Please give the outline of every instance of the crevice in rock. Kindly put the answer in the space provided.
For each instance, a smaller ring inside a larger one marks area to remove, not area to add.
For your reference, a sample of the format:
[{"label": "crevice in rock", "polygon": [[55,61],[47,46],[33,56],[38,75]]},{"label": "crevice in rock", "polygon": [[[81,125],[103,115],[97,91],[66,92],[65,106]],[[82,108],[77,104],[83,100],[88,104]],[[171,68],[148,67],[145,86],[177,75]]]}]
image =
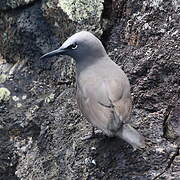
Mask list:
[{"label": "crevice in rock", "polygon": [[180,123],[179,112],[180,102],[176,96],[175,98],[173,98],[171,103],[169,104],[167,108],[164,116],[163,127],[163,137],[167,139],[168,141],[172,141],[178,143],[176,144],[180,144],[178,142],[178,138],[180,137],[179,135]]},{"label": "crevice in rock", "polygon": [[[169,134],[170,129],[168,128],[171,128],[167,125],[170,123],[168,123],[170,115],[174,107],[171,103],[167,108],[166,112],[165,113],[163,125],[163,137],[167,139],[169,142],[172,138],[174,141],[176,140],[171,137],[168,137],[167,134]],[[176,148],[174,153],[171,157],[167,158],[169,159],[169,163],[168,161],[167,165],[163,171],[155,177],[152,179],[154,180],[160,177],[161,176],[170,168],[174,161],[176,157],[180,155],[180,148],[177,144],[177,148]]]},{"label": "crevice in rock", "polygon": [[[103,5],[104,7],[101,18],[102,22],[102,24],[101,25],[103,30],[103,34],[101,36],[101,40],[104,46],[106,46],[106,42],[108,41],[109,35],[113,25],[112,24],[110,25],[108,21],[110,21],[112,16],[112,0],[105,0]],[[104,21],[107,20],[107,22],[106,26],[110,26],[108,27],[103,27],[105,23]]]},{"label": "crevice in rock", "polygon": [[168,130],[168,127],[167,122],[173,107],[171,106],[173,105],[169,105],[166,110],[163,123],[163,137],[167,139],[166,134]]},{"label": "crevice in rock", "polygon": [[102,18],[106,19],[110,19],[112,14],[112,0],[105,0],[103,6],[104,4],[104,8],[102,14]]},{"label": "crevice in rock", "polygon": [[180,155],[180,151],[179,153],[180,149],[180,147],[178,147],[175,149],[175,153],[169,158],[169,161],[165,169],[159,174],[152,179],[155,180],[161,176],[170,168],[174,161],[176,157]]},{"label": "crevice in rock", "polygon": [[[112,30],[115,23],[116,23],[117,19],[120,20],[123,16],[124,9],[127,3],[127,1],[123,0],[119,2],[118,0],[118,2],[110,0],[105,0],[104,3],[104,8],[103,10],[101,20],[102,18],[102,23],[101,25],[103,30],[103,34],[101,36],[101,40],[105,48],[106,48],[108,40],[109,40],[110,34]],[[118,13],[117,14],[117,9],[118,9]],[[120,8],[121,10],[120,12],[119,10]],[[118,5],[118,8],[117,7]]]}]

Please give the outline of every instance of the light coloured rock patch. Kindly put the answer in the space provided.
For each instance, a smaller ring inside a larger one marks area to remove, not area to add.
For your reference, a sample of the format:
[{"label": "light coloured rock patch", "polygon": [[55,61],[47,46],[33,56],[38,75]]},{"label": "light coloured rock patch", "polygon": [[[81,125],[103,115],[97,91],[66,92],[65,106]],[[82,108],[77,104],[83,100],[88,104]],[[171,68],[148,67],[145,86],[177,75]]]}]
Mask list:
[{"label": "light coloured rock patch", "polygon": [[1,89],[0,87],[0,102],[7,101],[11,98],[10,97],[11,92],[6,88],[2,87]]}]

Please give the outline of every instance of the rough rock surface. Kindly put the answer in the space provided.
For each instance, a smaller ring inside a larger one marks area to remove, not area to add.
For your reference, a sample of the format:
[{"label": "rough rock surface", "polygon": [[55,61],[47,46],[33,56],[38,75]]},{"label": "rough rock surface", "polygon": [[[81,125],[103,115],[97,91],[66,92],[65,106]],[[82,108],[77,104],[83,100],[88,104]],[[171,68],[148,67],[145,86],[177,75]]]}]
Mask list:
[{"label": "rough rock surface", "polygon": [[[161,179],[169,179],[178,180],[180,176],[180,156],[179,152],[180,140],[180,116],[179,112],[180,104],[179,96],[180,92],[180,29],[180,11],[178,1],[152,0],[137,1],[129,0],[104,0],[104,7],[95,11],[97,22],[91,31],[99,35],[103,32],[101,38],[111,58],[122,67],[127,74],[131,82],[134,107],[132,118],[132,123],[146,137],[147,149],[133,152],[132,148],[122,140],[103,136],[89,141],[81,141],[81,137],[91,131],[91,126],[80,113],[75,100],[75,87],[74,68],[72,60],[67,57],[54,58],[40,62],[39,57],[44,53],[56,47],[77,30],[88,28],[92,26],[93,12],[88,14],[89,18],[80,17],[72,16],[73,6],[67,11],[60,3],[67,2],[72,3],[76,1],[68,1],[48,0],[36,1],[26,6],[14,6],[10,8],[8,3],[17,4],[21,2],[31,2],[14,0],[8,1],[3,0],[0,12],[0,57],[0,89],[7,89],[10,93],[7,101],[0,101],[0,180],[19,179],[27,180],[60,179],[74,180],[83,179],[125,180],[130,179],[144,180]],[[102,1],[94,1],[94,8]],[[77,12],[83,8],[77,6],[78,0],[76,6]],[[4,12],[3,7],[9,7]]]},{"label": "rough rock surface", "polygon": [[0,10],[9,10],[17,8],[23,6],[33,3],[35,0],[15,0],[17,1],[13,0],[1,0],[0,3]]}]

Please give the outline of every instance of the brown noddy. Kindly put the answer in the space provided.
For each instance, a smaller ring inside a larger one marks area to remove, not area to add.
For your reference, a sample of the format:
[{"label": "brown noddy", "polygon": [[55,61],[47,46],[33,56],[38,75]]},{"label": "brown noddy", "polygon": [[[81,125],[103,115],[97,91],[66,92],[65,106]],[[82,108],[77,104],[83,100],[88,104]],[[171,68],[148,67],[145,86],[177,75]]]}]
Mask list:
[{"label": "brown noddy", "polygon": [[51,57],[55,55],[69,55],[75,60],[76,64],[76,72],[77,94],[77,101],[80,109],[83,114],[92,125],[102,130],[106,135],[111,136],[116,136],[121,138],[133,146],[134,149],[144,147],[145,143],[144,141],[144,137],[132,127],[131,127],[129,123],[132,106],[130,90],[130,84],[128,79],[126,75],[122,69],[114,62],[110,58],[107,54],[100,40],[93,35],[89,32],[85,31],[81,31],[73,35],[65,41],[61,47],[42,56],[41,59],[44,58]]}]

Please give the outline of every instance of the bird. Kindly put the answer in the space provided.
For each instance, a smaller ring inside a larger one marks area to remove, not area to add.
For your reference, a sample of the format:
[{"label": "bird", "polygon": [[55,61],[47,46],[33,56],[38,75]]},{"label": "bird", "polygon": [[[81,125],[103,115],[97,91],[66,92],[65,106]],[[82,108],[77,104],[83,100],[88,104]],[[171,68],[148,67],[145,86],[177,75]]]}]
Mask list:
[{"label": "bird", "polygon": [[139,133],[135,128],[133,128],[130,122],[132,109],[132,101],[130,89],[130,84],[126,74],[108,55],[103,45],[99,39],[94,35],[90,32],[86,31],[81,31],[74,34],[70,37],[57,49],[43,55],[40,59],[48,58],[59,55],[67,55],[75,60],[76,74],[76,93],[77,103],[80,110],[87,120],[91,123],[93,128],[92,135],[95,135],[94,129],[95,127],[99,129],[103,132],[108,136],[112,137],[118,137],[122,139],[131,145],[135,149],[133,150],[144,148],[145,146],[145,140],[144,136]]}]

